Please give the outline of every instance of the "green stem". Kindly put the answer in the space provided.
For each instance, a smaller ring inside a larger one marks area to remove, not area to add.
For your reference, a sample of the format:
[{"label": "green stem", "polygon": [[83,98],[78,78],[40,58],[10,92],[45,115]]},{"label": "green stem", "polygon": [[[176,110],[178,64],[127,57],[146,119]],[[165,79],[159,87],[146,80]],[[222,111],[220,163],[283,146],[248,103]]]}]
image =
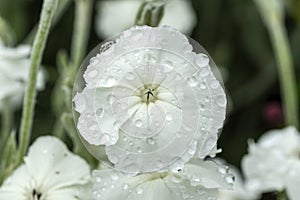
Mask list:
[{"label": "green stem", "polygon": [[288,199],[287,195],[285,191],[280,191],[282,192],[277,192],[277,200],[288,200]]},{"label": "green stem", "polygon": [[69,68],[70,66],[69,76],[66,82],[68,86],[73,87],[73,84],[76,77],[76,74],[84,57],[86,54],[88,38],[90,31],[90,25],[92,12],[92,8],[93,0],[76,0],[75,3],[76,3],[75,12],[74,28],[73,32],[71,48],[71,55]]},{"label": "green stem", "polygon": [[34,107],[36,96],[36,84],[37,76],[44,50],[46,41],[48,36],[51,23],[54,14],[59,0],[44,0],[37,34],[34,41],[31,57],[31,61],[29,75],[28,83],[26,89],[23,107],[19,139],[19,155],[17,160],[18,164],[20,164],[29,144],[32,128],[33,119],[34,111]]},{"label": "green stem", "polygon": [[13,112],[12,108],[10,104],[9,98],[5,98],[3,101],[3,109],[1,118],[2,120],[1,126],[0,143],[0,159],[4,150],[6,142],[10,133],[12,127],[13,117]]},{"label": "green stem", "polygon": [[[54,27],[61,18],[65,11],[67,9],[71,2],[71,0],[61,0],[63,1],[59,1],[58,4],[56,12],[54,15],[50,28]],[[27,36],[24,41],[24,43],[28,43],[29,45],[33,41],[38,28],[37,24],[30,32]]]},{"label": "green stem", "polygon": [[295,72],[293,68],[293,60],[292,62],[291,52],[287,36],[286,30],[282,23],[278,21],[273,21],[273,23],[269,25],[269,30],[273,46],[278,64],[278,68],[280,84],[284,110],[286,125],[291,125],[299,128],[298,107],[298,99],[297,94],[296,83]]}]

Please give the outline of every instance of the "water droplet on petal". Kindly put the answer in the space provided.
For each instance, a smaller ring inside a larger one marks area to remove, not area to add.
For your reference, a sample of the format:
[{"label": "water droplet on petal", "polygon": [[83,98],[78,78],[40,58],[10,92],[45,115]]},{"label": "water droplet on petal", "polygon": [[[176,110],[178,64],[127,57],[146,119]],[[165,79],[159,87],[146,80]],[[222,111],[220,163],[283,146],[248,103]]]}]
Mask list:
[{"label": "water droplet on petal", "polygon": [[167,121],[171,121],[173,119],[172,114],[167,112],[166,115],[166,119]]},{"label": "water droplet on petal", "polygon": [[195,78],[193,77],[189,77],[187,80],[188,84],[192,87],[194,87],[198,84]]},{"label": "water droplet on petal", "polygon": [[205,77],[209,75],[210,71],[208,68],[202,68],[204,69],[200,70],[200,76]]},{"label": "water droplet on petal", "polygon": [[93,70],[89,72],[88,71],[88,76],[92,78],[96,77],[98,73],[97,70]]},{"label": "water droplet on petal", "polygon": [[229,184],[233,184],[234,182],[234,177],[231,175],[229,175],[225,177],[225,181]]},{"label": "water droplet on petal", "polygon": [[181,176],[175,175],[174,174],[171,178],[172,182],[177,183],[183,182],[181,181],[183,180]]},{"label": "water droplet on petal", "polygon": [[86,106],[86,101],[84,97],[85,96],[78,94],[80,95],[75,96],[75,105],[76,111],[81,112],[83,112],[85,110]]},{"label": "water droplet on petal", "polygon": [[102,180],[103,179],[99,176],[97,176],[95,180],[97,183],[100,183]]},{"label": "water droplet on petal", "polygon": [[93,65],[97,65],[95,64],[99,63],[99,59],[96,57],[92,57],[90,60],[90,64]]},{"label": "water droplet on petal", "polygon": [[209,63],[209,57],[207,55],[203,54],[198,54],[195,61],[198,66],[200,67],[204,67],[208,65]]},{"label": "water droplet on petal", "polygon": [[129,188],[129,184],[125,183],[122,185],[122,189],[124,190],[128,190]]},{"label": "water droplet on petal", "polygon": [[219,86],[219,82],[216,80],[212,80],[210,83],[210,87],[213,89],[217,89]]},{"label": "water droplet on petal", "polygon": [[137,147],[136,151],[139,153],[142,153],[142,148],[141,147]]},{"label": "water droplet on petal", "polygon": [[112,94],[108,95],[106,99],[108,103],[112,104],[115,100],[117,98],[113,95]]},{"label": "water droplet on petal", "polygon": [[119,179],[119,176],[116,174],[112,174],[111,177],[112,180],[114,181]]},{"label": "water droplet on petal", "polygon": [[152,138],[147,138],[147,143],[151,145],[155,144],[155,140]]},{"label": "water droplet on petal", "polygon": [[143,193],[143,189],[141,187],[137,187],[136,190],[136,194],[141,195]]},{"label": "water droplet on petal", "polygon": [[226,97],[222,95],[221,95],[217,97],[216,102],[219,106],[223,107],[226,106]]},{"label": "water droplet on petal", "polygon": [[143,124],[141,120],[136,120],[135,123],[136,127],[142,127]]},{"label": "water droplet on petal", "polygon": [[111,87],[115,85],[117,81],[116,80],[114,77],[111,76],[107,77],[107,78],[105,82],[105,86],[107,87]]},{"label": "water droplet on petal", "polygon": [[96,111],[96,115],[101,118],[104,116],[104,109],[102,108],[98,108]]},{"label": "water droplet on petal", "polygon": [[164,165],[162,161],[160,160],[158,160],[156,164],[159,168],[160,168],[164,167]]}]

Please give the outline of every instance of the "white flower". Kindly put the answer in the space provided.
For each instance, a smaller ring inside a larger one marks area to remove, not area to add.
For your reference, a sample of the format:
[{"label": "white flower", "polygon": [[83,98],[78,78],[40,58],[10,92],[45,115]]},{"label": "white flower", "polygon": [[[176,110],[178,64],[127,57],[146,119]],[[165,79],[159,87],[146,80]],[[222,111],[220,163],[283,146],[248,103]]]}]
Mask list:
[{"label": "white flower", "polygon": [[[299,182],[300,172],[300,161],[299,157],[300,153],[300,136],[296,129],[292,127],[288,127],[281,130],[273,130],[266,133],[259,139],[258,143],[249,143],[249,154],[245,156],[242,161],[242,167],[247,179],[247,186],[250,190],[260,192],[279,191],[286,189],[290,198],[294,200],[298,199],[300,195],[299,190],[294,188],[296,183]],[[296,191],[298,194],[294,195]]]},{"label": "white flower", "polygon": [[112,169],[107,169],[95,170],[93,173],[93,196],[94,200],[136,200],[140,199],[147,200],[181,200],[185,199],[190,200],[217,200],[218,188],[230,189],[232,186],[233,180],[231,175],[227,173],[225,166],[216,163],[212,161],[202,161],[198,159],[194,159],[187,164],[183,170],[177,173],[170,172],[158,173],[147,173],[133,177],[125,175],[122,173]]},{"label": "white flower", "polygon": [[[77,125],[79,132],[87,142],[93,145],[105,145],[105,150],[109,160],[117,169],[135,174],[168,169],[175,171],[183,168],[184,164],[195,155],[202,159],[210,154],[214,154],[219,130],[222,126],[225,118],[226,98],[223,88],[214,76],[210,68],[213,63],[205,53],[196,54],[188,39],[181,33],[169,27],[153,28],[145,26],[141,27],[135,27],[122,33],[119,39],[109,42],[112,47],[92,58],[89,65],[84,73],[86,84],[82,92],[76,94],[74,98],[75,108],[80,114]],[[99,151],[94,154],[99,158]]]},{"label": "white flower", "polygon": [[49,136],[44,136],[37,139],[30,148],[28,154],[24,159],[25,163],[18,167],[15,171],[3,184],[0,189],[0,199],[4,200],[72,200],[85,199],[90,200],[88,191],[85,191],[85,184],[87,184],[90,178],[90,170],[88,164],[78,156],[71,153],[63,143],[55,137]]},{"label": "white flower", "polygon": [[[136,15],[143,0],[120,0],[114,1],[108,0],[104,0],[98,2],[98,13],[96,21],[96,30],[99,36],[106,38],[121,32],[130,27],[134,25]],[[173,27],[186,34],[190,34],[197,22],[197,18],[195,12],[193,8],[190,0],[169,0],[165,7],[164,15],[159,25],[168,25]]]},{"label": "white flower", "polygon": [[[20,106],[23,98],[26,84],[29,75],[30,61],[29,57],[30,53],[30,46],[24,45],[14,48],[9,48],[1,45],[0,43],[0,99],[0,111],[3,106],[3,99],[8,98],[12,104],[12,108],[16,108]],[[41,70],[38,75],[37,82],[37,89],[41,91],[44,87],[44,76]]]},{"label": "white flower", "polygon": [[236,167],[232,166],[229,166],[229,173],[233,175],[234,177],[234,182],[232,190],[223,190],[225,189],[219,190],[218,199],[219,200],[253,200],[257,199],[258,194],[257,196],[254,191],[250,191],[245,187],[244,182],[239,171]]}]

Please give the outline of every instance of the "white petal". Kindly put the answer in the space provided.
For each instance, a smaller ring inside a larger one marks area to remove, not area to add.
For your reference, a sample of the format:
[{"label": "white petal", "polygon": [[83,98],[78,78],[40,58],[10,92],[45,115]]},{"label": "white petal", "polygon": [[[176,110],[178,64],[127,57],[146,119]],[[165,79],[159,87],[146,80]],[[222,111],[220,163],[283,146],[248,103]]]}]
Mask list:
[{"label": "white petal", "polygon": [[300,161],[298,160],[291,160],[289,164],[291,167],[288,173],[287,172],[286,183],[286,191],[288,195],[289,199],[294,200],[295,200],[299,199],[300,193],[299,189],[300,183]]},{"label": "white petal", "polygon": [[32,145],[29,150],[28,154],[25,158],[25,164],[28,168],[29,173],[31,174],[36,182],[43,185],[43,187],[48,188],[59,188],[66,187],[70,186],[74,184],[83,184],[87,182],[89,178],[89,167],[85,161],[78,156],[71,153],[67,148],[61,141],[54,137],[50,136],[45,136],[37,139]]},{"label": "white petal", "polygon": [[228,167],[219,163],[216,162],[218,161],[205,161],[198,159],[193,159],[188,163],[187,163],[183,170],[178,175],[182,177],[190,180],[192,185],[202,185],[207,188],[214,188],[231,189],[233,185],[234,181],[233,175],[229,173],[227,169]]},{"label": "white petal", "polygon": [[281,154],[279,148],[275,151],[266,151],[265,149],[261,148],[254,144],[250,144],[249,148],[251,153],[243,157],[242,162],[242,168],[244,173],[246,177],[246,183],[248,188],[253,191],[262,192],[266,192],[276,190],[282,190],[284,186],[284,177],[288,170],[287,165],[282,165],[285,161],[285,157]]},{"label": "white petal", "polygon": [[94,199],[105,200],[117,200],[121,199],[126,200],[136,200],[140,199],[151,200],[161,199],[166,200],[180,200],[184,199],[195,200],[199,200],[216,199],[217,195],[217,189],[208,189],[201,186],[193,187],[188,180],[179,179],[175,177],[171,174],[165,173],[152,173],[148,174],[140,175],[133,177],[128,176],[114,170],[109,169],[107,170],[95,170],[93,173],[93,178],[94,182],[93,187],[93,193]]},{"label": "white petal", "polygon": [[[134,0],[124,0],[122,1],[100,1],[97,6],[98,14],[97,12],[96,26],[96,30],[98,35],[106,38],[116,34],[134,25],[136,14],[138,12],[141,2]],[[170,25],[176,28],[182,32],[186,34],[190,34],[196,22],[196,17],[195,12],[191,4],[190,0],[171,0],[166,4],[165,9],[164,15],[159,25]]]},{"label": "white petal", "polygon": [[30,175],[26,166],[25,165],[21,165],[18,169],[16,169],[10,177],[4,181],[4,182],[0,188],[0,199],[10,199],[27,200],[32,192],[33,191],[28,191],[28,188],[35,184]]}]

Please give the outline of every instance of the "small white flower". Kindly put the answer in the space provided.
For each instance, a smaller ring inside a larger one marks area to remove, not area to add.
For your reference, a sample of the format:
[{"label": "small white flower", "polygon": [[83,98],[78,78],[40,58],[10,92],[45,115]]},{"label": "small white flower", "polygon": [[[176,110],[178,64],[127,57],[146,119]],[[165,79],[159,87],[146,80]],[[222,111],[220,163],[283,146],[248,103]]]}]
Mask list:
[{"label": "small white flower", "polygon": [[[143,0],[120,0],[114,1],[108,0],[104,0],[98,2],[98,13],[96,21],[96,30],[99,36],[106,38],[121,32],[130,27],[134,25],[136,15]],[[169,0],[165,6],[165,9],[163,17],[159,25],[168,25],[173,27],[186,34],[190,34],[195,26],[197,21],[197,17],[193,8],[190,0]]]},{"label": "small white flower", "polygon": [[89,182],[90,176],[90,170],[88,164],[78,156],[71,153],[63,143],[55,137],[49,136],[43,136],[36,140],[29,149],[29,153],[24,159],[25,163],[18,167],[15,171],[3,184],[0,189],[0,199],[4,200],[72,200],[85,199],[90,200],[89,196],[89,192],[85,190],[85,185]]},{"label": "small white flower", "polygon": [[[12,104],[12,108],[16,108],[20,106],[24,95],[25,88],[29,75],[30,61],[29,57],[31,49],[29,45],[23,45],[15,48],[11,48],[2,46],[0,42],[0,101],[0,111],[3,106],[3,99],[8,98]],[[41,70],[38,75],[37,82],[37,89],[41,91],[44,87],[44,76]]]},{"label": "small white flower", "polygon": [[147,173],[133,177],[125,175],[122,173],[112,169],[107,169],[95,170],[93,173],[93,200],[136,200],[140,199],[147,200],[181,200],[185,199],[190,200],[217,200],[218,188],[231,189],[233,180],[232,175],[228,174],[225,166],[218,164],[212,161],[202,161],[198,159],[194,159],[187,163],[183,170],[177,173],[170,172],[158,173]]},{"label": "small white flower", "polygon": [[[205,53],[196,54],[187,37],[175,30],[169,27],[153,28],[144,26],[142,27],[135,27],[122,33],[120,37],[110,43],[111,47],[91,59],[89,65],[84,73],[86,84],[82,92],[76,94],[74,98],[75,110],[80,113],[78,120],[77,127],[80,133],[87,142],[93,145],[105,145],[105,150],[109,160],[118,169],[135,174],[168,169],[175,171],[183,168],[184,164],[195,155],[202,159],[207,156],[215,153],[219,130],[224,124],[226,105],[226,98],[223,88],[214,76],[210,68],[213,63]],[[100,158],[99,153],[95,153],[96,157]]]},{"label": "small white flower", "polygon": [[257,196],[253,191],[250,191],[245,187],[243,179],[239,171],[236,167],[232,166],[229,166],[229,173],[233,175],[234,177],[234,182],[232,190],[223,190],[225,189],[219,190],[218,199],[219,200],[253,200],[257,199],[258,194]]},{"label": "small white flower", "polygon": [[288,196],[292,199],[295,200],[299,198],[300,194],[298,188],[296,191],[293,184],[299,182],[300,170],[300,161],[299,157],[300,153],[300,136],[297,130],[292,127],[288,127],[281,130],[271,130],[263,135],[256,144],[252,142],[249,145],[249,154],[245,156],[242,161],[242,167],[246,177],[246,181],[247,186],[250,190],[259,192],[280,191],[285,189],[291,194],[298,193],[298,196]]}]

